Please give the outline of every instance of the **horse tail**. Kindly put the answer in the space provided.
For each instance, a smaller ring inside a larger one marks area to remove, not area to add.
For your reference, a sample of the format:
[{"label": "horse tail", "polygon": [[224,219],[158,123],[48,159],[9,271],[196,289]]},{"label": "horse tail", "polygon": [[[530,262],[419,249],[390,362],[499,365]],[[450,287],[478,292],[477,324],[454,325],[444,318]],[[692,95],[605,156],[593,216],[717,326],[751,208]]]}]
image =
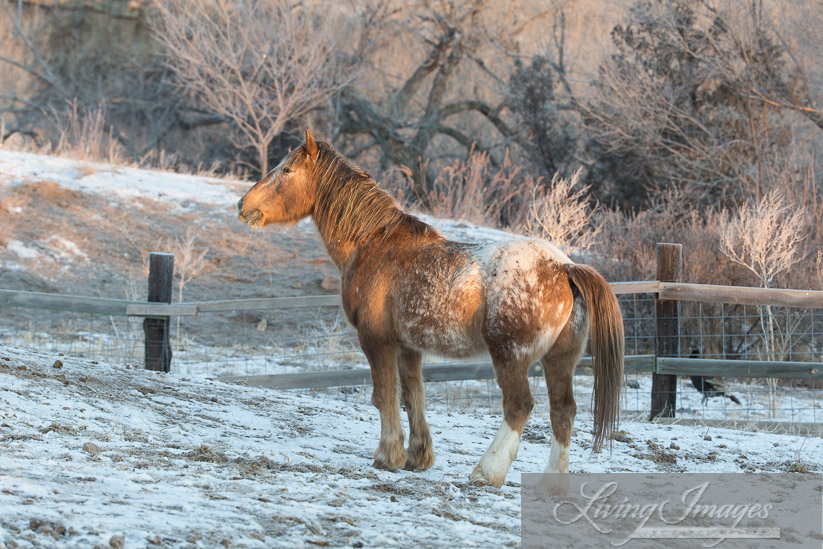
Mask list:
[{"label": "horse tail", "polygon": [[571,282],[579,291],[586,304],[591,328],[591,347],[594,364],[593,368],[594,378],[594,430],[593,452],[599,452],[605,439],[609,439],[610,449],[612,444],[612,437],[617,427],[619,419],[620,393],[623,379],[624,336],[622,316],[619,304],[616,296],[607,283],[593,268],[583,265],[567,264],[566,269]]}]

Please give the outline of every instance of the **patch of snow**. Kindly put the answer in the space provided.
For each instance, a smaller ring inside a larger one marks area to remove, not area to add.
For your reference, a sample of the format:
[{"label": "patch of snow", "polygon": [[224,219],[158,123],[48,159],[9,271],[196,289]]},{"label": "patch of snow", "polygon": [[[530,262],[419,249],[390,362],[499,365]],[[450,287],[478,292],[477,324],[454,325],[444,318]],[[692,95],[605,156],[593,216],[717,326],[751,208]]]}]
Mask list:
[{"label": "patch of snow", "polygon": [[6,242],[6,248],[22,259],[36,259],[40,257],[41,253],[37,250],[28,246],[19,240],[11,239]]},{"label": "patch of snow", "polygon": [[79,258],[85,261],[88,260],[88,256],[84,252],[83,253],[75,243],[62,237],[57,236],[53,236],[44,241],[46,245],[50,245],[50,248],[57,252],[63,259],[70,259]]}]

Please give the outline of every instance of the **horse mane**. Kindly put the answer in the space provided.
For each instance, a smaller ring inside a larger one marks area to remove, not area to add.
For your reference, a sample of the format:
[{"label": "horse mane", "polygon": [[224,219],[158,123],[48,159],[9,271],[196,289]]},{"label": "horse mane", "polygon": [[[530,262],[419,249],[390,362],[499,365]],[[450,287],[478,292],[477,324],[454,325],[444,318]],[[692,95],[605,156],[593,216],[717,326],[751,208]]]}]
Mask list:
[{"label": "horse mane", "polygon": [[333,146],[325,142],[317,142],[318,154],[314,168],[314,176],[316,183],[316,197],[312,215],[318,227],[325,237],[354,242],[360,242],[365,238],[382,231],[384,239],[401,226],[407,226],[413,233],[422,234],[435,232],[434,228],[402,210],[394,198],[377,185],[373,177],[350,161]]}]

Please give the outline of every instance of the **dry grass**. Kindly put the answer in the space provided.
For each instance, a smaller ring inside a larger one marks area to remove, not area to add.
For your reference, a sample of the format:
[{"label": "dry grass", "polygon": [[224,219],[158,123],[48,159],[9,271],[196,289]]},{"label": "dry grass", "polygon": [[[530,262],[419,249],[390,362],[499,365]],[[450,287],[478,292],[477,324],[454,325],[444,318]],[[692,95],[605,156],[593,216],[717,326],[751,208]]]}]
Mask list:
[{"label": "dry grass", "polygon": [[111,131],[106,129],[106,108],[105,101],[101,101],[96,108],[91,109],[78,104],[76,99],[69,102],[63,112],[52,110],[53,123],[59,136],[54,151],[57,154],[87,161],[102,161],[114,164],[122,164],[124,157],[124,148],[112,135]]}]

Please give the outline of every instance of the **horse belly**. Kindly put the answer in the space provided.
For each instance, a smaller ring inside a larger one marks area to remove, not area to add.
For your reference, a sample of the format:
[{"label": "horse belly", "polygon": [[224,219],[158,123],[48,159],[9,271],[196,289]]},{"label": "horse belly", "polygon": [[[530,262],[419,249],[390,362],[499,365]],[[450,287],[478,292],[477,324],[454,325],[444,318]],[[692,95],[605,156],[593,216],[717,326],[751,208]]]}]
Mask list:
[{"label": "horse belly", "polygon": [[401,341],[413,348],[445,357],[464,358],[482,353],[486,349],[482,334],[482,326],[485,307],[481,277],[478,267],[474,264],[466,266],[454,276],[415,276],[403,294],[403,298],[397,310],[398,330]]}]

